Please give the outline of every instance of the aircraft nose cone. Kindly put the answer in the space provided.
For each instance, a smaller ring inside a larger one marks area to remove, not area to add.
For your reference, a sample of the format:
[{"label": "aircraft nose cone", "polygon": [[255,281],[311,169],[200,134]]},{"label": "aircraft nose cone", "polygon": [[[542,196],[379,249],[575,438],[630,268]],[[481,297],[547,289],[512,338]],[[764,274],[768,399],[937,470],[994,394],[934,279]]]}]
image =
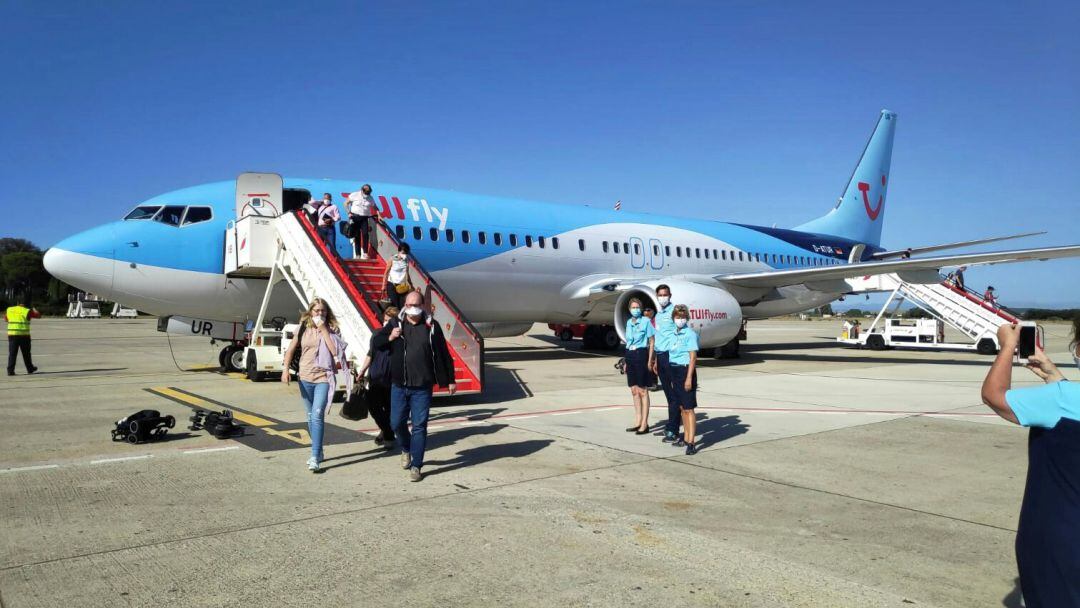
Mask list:
[{"label": "aircraft nose cone", "polygon": [[84,291],[107,298],[112,296],[114,255],[114,232],[111,226],[106,225],[88,230],[63,240],[47,250],[43,259],[44,268],[54,277]]}]

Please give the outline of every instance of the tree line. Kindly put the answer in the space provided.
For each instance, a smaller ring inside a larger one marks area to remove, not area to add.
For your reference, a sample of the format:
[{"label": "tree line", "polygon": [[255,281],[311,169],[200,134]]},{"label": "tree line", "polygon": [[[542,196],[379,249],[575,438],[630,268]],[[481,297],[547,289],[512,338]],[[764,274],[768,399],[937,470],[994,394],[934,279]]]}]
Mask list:
[{"label": "tree line", "polygon": [[44,314],[63,314],[67,309],[68,295],[73,288],[48,274],[43,265],[44,252],[27,239],[5,237],[0,239],[0,308],[5,309],[9,306],[21,303],[26,295],[30,295],[33,304]]}]

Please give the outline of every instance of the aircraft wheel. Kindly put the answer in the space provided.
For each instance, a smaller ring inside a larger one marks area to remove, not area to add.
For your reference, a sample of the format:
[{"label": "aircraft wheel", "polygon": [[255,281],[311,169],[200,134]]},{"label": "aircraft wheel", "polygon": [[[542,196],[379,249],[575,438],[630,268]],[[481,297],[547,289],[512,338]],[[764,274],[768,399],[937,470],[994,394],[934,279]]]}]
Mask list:
[{"label": "aircraft wheel", "polygon": [[867,347],[873,350],[878,351],[885,350],[886,346],[883,337],[880,335],[872,335],[867,338],[866,343]]},{"label": "aircraft wheel", "polygon": [[610,351],[617,349],[620,344],[620,339],[616,330],[613,326],[602,326],[601,331],[601,336],[603,348]]},{"label": "aircraft wheel", "polygon": [[224,372],[244,372],[243,361],[243,349],[239,346],[234,344],[224,347],[219,355],[219,362]]},{"label": "aircraft wheel", "polygon": [[573,340],[573,332],[569,329],[563,329],[559,335],[560,340],[565,341],[569,341]]},{"label": "aircraft wheel", "polygon": [[993,340],[989,338],[982,338],[977,345],[977,352],[984,355],[995,355],[998,351],[997,347]]},{"label": "aircraft wheel", "polygon": [[597,336],[597,327],[590,325],[585,328],[583,336],[583,348],[586,350],[595,350],[599,348]]},{"label": "aircraft wheel", "polygon": [[715,350],[715,354],[716,358],[724,359],[733,358],[738,358],[739,356],[740,340],[734,339]]},{"label": "aircraft wheel", "polygon": [[260,382],[264,379],[262,374],[258,372],[257,363],[257,357],[254,351],[252,350],[247,354],[246,373],[246,378],[253,382]]}]

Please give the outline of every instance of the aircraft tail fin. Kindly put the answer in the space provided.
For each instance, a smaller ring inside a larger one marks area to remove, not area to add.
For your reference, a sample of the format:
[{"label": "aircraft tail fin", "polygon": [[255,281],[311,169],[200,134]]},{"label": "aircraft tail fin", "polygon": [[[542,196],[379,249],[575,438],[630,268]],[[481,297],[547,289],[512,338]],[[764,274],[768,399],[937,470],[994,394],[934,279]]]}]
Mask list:
[{"label": "aircraft tail fin", "polygon": [[828,214],[799,226],[796,230],[836,236],[853,240],[873,246],[879,246],[885,211],[885,200],[890,167],[897,114],[883,109],[875,128],[849,181],[841,198]]}]

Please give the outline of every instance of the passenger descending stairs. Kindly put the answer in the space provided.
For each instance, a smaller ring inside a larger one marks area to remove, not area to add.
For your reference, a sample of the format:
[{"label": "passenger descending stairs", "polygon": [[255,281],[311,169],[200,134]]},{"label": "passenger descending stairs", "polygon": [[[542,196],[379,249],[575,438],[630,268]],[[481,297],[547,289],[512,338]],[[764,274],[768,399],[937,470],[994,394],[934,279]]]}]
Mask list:
[{"label": "passenger descending stairs", "polygon": [[[896,274],[878,276],[881,290],[895,291],[933,316],[942,320],[977,342],[995,336],[1000,325],[1019,322],[1018,317],[1005,309],[993,306],[977,294],[961,288],[948,281],[924,284],[906,282]],[[991,352],[990,346],[980,346],[980,351]]]},{"label": "passenger descending stairs", "polygon": [[[370,336],[381,327],[383,279],[386,261],[398,249],[398,239],[380,223],[369,260],[340,260],[317,234],[315,228],[304,214],[290,213],[275,219],[275,228],[280,242],[279,263],[287,270],[286,279],[302,302],[309,302],[311,297],[321,297],[327,301],[338,320],[343,339],[349,344],[350,357],[356,366],[367,354]],[[414,259],[410,258],[410,278],[425,296],[425,303],[434,308],[433,318],[443,330],[453,361],[458,394],[480,393],[483,387],[483,340],[428,273]],[[436,394],[447,392],[444,388],[436,387]]]}]

